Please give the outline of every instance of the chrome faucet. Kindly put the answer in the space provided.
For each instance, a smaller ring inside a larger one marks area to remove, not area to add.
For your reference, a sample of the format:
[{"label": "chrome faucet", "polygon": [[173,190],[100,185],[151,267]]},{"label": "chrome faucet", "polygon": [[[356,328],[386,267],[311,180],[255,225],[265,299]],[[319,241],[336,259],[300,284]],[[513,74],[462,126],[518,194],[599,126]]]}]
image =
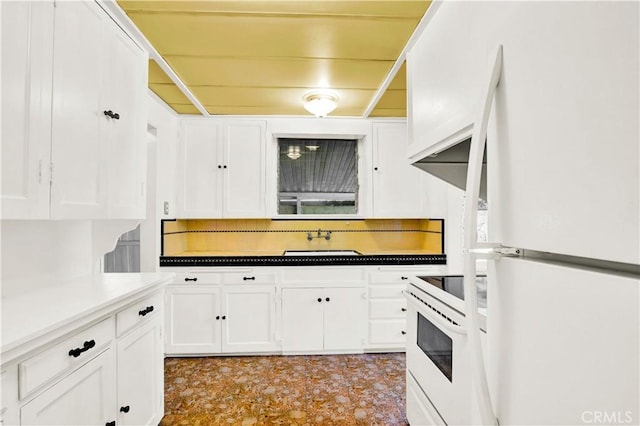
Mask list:
[{"label": "chrome faucet", "polygon": [[322,235],[322,230],[318,228],[317,235],[314,236],[311,232],[308,232],[307,235],[307,239],[308,241],[312,241],[315,238],[325,238],[326,240],[330,240],[331,235],[331,231],[325,231],[325,235]]}]

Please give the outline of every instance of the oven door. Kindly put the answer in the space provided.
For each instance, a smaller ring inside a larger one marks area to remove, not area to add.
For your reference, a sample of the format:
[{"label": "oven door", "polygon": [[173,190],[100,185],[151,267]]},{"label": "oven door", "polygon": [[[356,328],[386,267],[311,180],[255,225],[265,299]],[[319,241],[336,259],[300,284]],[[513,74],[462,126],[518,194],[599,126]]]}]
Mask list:
[{"label": "oven door", "polygon": [[[446,424],[468,424],[472,423],[471,398],[471,362],[463,315],[413,285],[409,285],[405,293],[407,300],[407,322],[408,326],[406,360],[408,369]],[[406,413],[410,418],[412,413]]]}]

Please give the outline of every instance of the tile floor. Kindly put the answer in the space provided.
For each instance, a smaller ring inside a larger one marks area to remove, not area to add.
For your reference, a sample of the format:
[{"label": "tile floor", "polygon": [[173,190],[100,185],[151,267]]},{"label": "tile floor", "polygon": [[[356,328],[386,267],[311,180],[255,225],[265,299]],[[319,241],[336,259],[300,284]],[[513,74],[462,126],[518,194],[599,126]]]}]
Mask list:
[{"label": "tile floor", "polygon": [[179,425],[334,425],[407,426],[405,414],[405,355],[401,353],[383,354],[308,356],[261,356],[182,358],[168,358],[165,362],[165,415],[160,426]]}]

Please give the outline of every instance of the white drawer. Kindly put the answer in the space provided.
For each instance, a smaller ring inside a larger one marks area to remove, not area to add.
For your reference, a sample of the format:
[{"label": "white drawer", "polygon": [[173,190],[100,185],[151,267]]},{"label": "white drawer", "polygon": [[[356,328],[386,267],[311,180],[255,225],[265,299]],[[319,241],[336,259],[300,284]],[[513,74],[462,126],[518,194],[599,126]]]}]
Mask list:
[{"label": "white drawer", "polygon": [[51,379],[66,371],[83,364],[101,352],[114,338],[115,330],[115,322],[113,316],[66,339],[19,364],[19,390],[21,399]]},{"label": "white drawer", "polygon": [[405,285],[385,285],[387,286],[379,285],[374,286],[369,286],[369,297],[373,299],[392,299],[390,298],[404,299],[404,291],[406,287]]},{"label": "white drawer", "polygon": [[410,276],[415,274],[415,272],[409,271],[381,271],[370,273],[369,280],[370,284],[406,284]]},{"label": "white drawer", "polygon": [[224,273],[224,284],[276,284],[276,274],[272,272],[273,273],[263,273],[245,272],[240,273]]},{"label": "white drawer", "polygon": [[211,284],[218,285],[222,283],[222,274],[218,273],[210,272],[212,273],[204,272],[190,272],[178,272],[172,284]]},{"label": "white drawer", "polygon": [[356,267],[347,267],[335,268],[324,266],[326,267],[295,267],[282,269],[282,278],[283,282],[299,282],[324,284],[334,282],[342,284],[357,283],[362,283],[365,279],[365,269]]},{"label": "white drawer", "polygon": [[116,314],[116,331],[118,337],[137,325],[151,318],[162,317],[163,297],[162,293],[157,293],[135,303],[129,307],[121,311]]},{"label": "white drawer", "polygon": [[382,299],[380,300],[370,300],[369,305],[369,315],[370,319],[406,319],[406,300],[401,299],[386,300]]},{"label": "white drawer", "polygon": [[393,320],[373,320],[369,322],[369,343],[373,345],[380,344],[387,344],[404,345],[406,341],[406,320],[399,320],[395,319]]}]

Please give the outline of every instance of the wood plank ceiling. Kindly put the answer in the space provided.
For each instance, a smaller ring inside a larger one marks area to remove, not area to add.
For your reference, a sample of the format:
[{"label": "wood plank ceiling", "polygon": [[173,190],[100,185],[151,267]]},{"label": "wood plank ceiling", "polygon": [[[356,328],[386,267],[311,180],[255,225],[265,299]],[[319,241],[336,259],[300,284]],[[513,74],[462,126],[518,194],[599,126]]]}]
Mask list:
[{"label": "wood plank ceiling", "polygon": [[[334,90],[340,97],[337,109],[329,116],[363,116],[378,92],[430,4],[425,0],[369,1],[149,1],[117,0],[120,6],[166,62],[211,115],[310,115],[302,106],[302,96],[312,89],[327,88]],[[158,65],[150,61],[149,87],[179,113],[194,114],[200,113]],[[406,116],[406,83],[403,66],[371,112],[371,116],[399,117]]]}]

